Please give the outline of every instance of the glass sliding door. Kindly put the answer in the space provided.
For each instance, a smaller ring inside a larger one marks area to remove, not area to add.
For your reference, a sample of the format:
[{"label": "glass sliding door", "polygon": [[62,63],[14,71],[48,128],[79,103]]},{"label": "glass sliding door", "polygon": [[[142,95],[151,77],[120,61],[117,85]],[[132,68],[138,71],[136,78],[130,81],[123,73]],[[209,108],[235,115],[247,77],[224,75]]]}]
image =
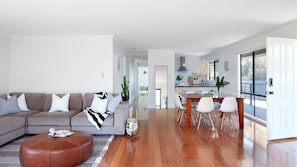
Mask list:
[{"label": "glass sliding door", "polygon": [[260,50],[259,50],[240,55],[241,57],[241,93],[245,98],[244,103],[245,101],[245,114],[254,117],[263,121],[266,121],[266,49],[262,49]]}]

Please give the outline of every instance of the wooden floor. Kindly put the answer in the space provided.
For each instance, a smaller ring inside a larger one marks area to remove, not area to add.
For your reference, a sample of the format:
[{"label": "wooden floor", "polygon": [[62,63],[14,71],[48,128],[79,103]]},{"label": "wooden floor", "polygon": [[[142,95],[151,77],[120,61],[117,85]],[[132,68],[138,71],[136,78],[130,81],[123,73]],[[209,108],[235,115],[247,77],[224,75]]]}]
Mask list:
[{"label": "wooden floor", "polygon": [[104,167],[110,166],[113,167],[196,167],[264,167],[286,167],[297,166],[297,143],[296,139],[275,142],[267,144],[266,139],[266,128],[251,121],[245,119],[245,129],[241,130],[227,127],[222,130],[218,129],[219,125],[219,119],[216,123],[217,131],[212,132],[207,123],[203,124],[198,131],[194,126],[188,130],[184,124],[182,127],[178,126],[175,120],[175,112],[173,109],[165,110],[157,110],[141,111],[141,116],[139,122],[139,127],[138,134],[132,138],[127,136],[115,137],[99,166]]}]

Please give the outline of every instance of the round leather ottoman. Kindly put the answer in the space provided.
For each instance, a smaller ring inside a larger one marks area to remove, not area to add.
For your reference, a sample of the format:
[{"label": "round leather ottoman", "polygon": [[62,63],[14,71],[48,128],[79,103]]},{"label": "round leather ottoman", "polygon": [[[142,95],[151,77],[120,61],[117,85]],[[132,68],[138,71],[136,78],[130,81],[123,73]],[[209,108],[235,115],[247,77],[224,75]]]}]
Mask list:
[{"label": "round leather ottoman", "polygon": [[62,138],[57,138],[47,135],[49,134],[44,134],[36,135],[27,139],[21,144],[20,153],[20,162],[23,167],[72,167],[80,164],[86,160],[91,154],[93,150],[93,137],[89,134],[84,132],[78,131],[71,131],[75,133],[70,136]]}]

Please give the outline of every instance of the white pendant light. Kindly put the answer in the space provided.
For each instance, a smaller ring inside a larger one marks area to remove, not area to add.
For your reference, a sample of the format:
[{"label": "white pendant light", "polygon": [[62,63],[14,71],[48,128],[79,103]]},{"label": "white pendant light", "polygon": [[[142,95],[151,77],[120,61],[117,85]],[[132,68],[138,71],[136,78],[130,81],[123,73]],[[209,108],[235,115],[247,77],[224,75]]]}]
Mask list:
[{"label": "white pendant light", "polygon": [[197,69],[197,74],[200,75],[208,75],[209,66],[209,62],[206,60],[205,59],[201,60],[198,64]]}]

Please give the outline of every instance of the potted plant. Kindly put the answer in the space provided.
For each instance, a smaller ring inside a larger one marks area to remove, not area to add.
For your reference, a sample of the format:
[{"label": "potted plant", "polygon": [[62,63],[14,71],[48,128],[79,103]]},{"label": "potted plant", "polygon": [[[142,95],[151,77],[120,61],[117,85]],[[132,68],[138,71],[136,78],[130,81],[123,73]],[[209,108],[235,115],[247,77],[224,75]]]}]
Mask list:
[{"label": "potted plant", "polygon": [[129,99],[129,90],[128,85],[126,80],[126,76],[124,76],[123,79],[123,83],[121,84],[122,90],[121,94],[123,102],[124,101],[128,101]]},{"label": "potted plant", "polygon": [[178,75],[177,74],[176,79],[179,83],[179,85],[184,76],[182,75]]},{"label": "potted plant", "polygon": [[230,84],[230,83],[224,80],[224,76],[221,77],[221,79],[218,75],[216,78],[216,86],[218,90],[218,92],[220,92],[220,88],[225,86],[226,85]]}]

